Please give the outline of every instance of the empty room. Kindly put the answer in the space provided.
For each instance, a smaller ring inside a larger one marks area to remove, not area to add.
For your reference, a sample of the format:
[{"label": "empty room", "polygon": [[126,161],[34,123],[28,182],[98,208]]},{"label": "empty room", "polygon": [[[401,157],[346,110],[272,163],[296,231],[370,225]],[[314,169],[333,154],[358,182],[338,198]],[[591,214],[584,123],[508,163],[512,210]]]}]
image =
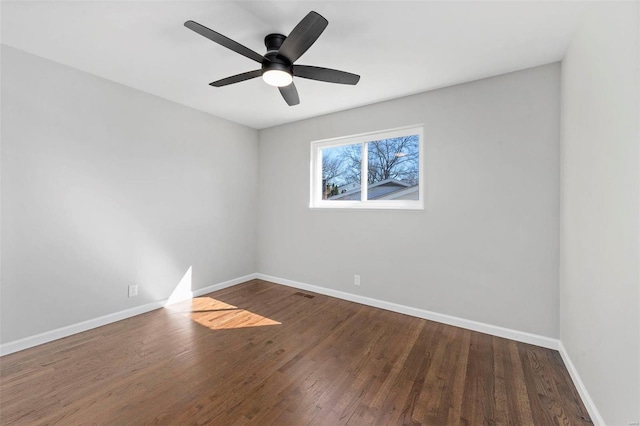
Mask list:
[{"label": "empty room", "polygon": [[640,425],[640,1],[73,1],[0,1],[0,425],[140,425],[144,424],[279,425]]}]

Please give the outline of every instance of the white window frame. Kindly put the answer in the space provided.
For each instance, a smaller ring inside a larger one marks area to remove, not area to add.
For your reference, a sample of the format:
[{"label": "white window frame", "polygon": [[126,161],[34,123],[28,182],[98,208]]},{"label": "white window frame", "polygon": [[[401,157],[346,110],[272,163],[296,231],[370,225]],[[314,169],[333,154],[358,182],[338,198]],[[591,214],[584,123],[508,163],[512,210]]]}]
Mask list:
[{"label": "white window frame", "polygon": [[[311,142],[310,163],[310,201],[309,208],[314,209],[369,209],[424,210],[424,147],[423,124],[403,127],[348,136],[321,140]],[[368,200],[367,170],[368,164],[368,150],[365,143],[386,139],[415,135],[417,134],[419,138],[418,148],[419,152],[419,185],[418,190],[419,200]],[[322,200],[322,149],[355,144],[362,144],[361,157],[361,200]]]}]

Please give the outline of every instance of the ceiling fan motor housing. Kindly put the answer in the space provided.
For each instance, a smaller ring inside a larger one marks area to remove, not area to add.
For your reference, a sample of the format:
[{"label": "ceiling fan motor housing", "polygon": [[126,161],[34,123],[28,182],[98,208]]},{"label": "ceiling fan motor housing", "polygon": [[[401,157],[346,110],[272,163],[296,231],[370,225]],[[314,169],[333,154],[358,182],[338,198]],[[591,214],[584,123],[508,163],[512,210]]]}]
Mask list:
[{"label": "ceiling fan motor housing", "polygon": [[293,68],[291,62],[285,58],[277,55],[279,49],[286,37],[281,34],[270,34],[265,37],[264,42],[268,52],[264,56],[267,60],[262,62],[262,73],[274,70],[283,71],[293,75]]}]

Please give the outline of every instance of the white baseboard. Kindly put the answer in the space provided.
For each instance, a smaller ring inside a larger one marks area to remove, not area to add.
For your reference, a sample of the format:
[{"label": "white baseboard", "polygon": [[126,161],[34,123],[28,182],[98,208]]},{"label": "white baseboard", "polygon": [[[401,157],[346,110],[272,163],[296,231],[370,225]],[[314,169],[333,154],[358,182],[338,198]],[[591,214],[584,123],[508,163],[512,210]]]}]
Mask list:
[{"label": "white baseboard", "polygon": [[166,301],[159,301],[147,304],[106,315],[49,331],[6,343],[0,345],[0,356],[9,354],[33,347],[82,332],[135,316],[163,307]]},{"label": "white baseboard", "polygon": [[[556,339],[510,329],[461,318],[420,309],[335,290],[259,273],[254,273],[182,294],[179,299],[172,299],[171,303],[189,298],[196,297],[236,285],[256,278],[284,285],[384,309],[484,333],[552,349],[559,350],[560,342]],[[168,303],[168,299],[163,300],[132,308],[74,324],[0,345],[0,356],[23,350],[65,337],[115,322],[161,308]]]},{"label": "white baseboard", "polygon": [[571,360],[567,351],[562,342],[560,340],[558,350],[568,371],[577,390],[589,414],[594,425],[599,426],[605,426],[605,423],[596,406],[589,394],[584,384],[581,379],[575,366]]},{"label": "white baseboard", "polygon": [[[556,339],[479,322],[402,305],[322,287],[259,273],[254,273],[182,294],[180,298],[171,300],[172,303],[181,300],[206,294],[236,285],[256,278],[284,285],[359,303],[417,317],[497,336],[552,349],[559,350],[560,342]],[[53,330],[0,345],[0,356],[12,353],[95,328],[161,308],[167,304],[168,300],[163,300],[121,311]]]},{"label": "white baseboard", "polygon": [[252,273],[247,275],[230,280],[220,283],[209,286],[191,291],[183,292],[177,295],[172,295],[169,299],[165,300],[165,306],[203,295],[249,281],[258,277],[256,273]]},{"label": "white baseboard", "polygon": [[384,301],[354,294],[281,278],[258,273],[255,278],[280,284],[358,303],[442,323],[488,334],[555,350],[559,349],[559,340],[526,332],[506,328],[457,317]]},{"label": "white baseboard", "polygon": [[247,275],[230,280],[193,291],[193,297],[197,297],[216,291],[233,286],[249,281],[253,279],[257,279],[259,274],[255,273]]},{"label": "white baseboard", "polygon": [[[33,347],[95,328],[145,313],[157,309],[164,307],[167,303],[168,299],[154,302],[110,314],[67,326],[17,340],[5,343],[0,345],[0,356],[9,354]],[[257,274],[250,274],[248,275],[192,291],[187,298],[196,297],[242,283],[257,278]]]}]

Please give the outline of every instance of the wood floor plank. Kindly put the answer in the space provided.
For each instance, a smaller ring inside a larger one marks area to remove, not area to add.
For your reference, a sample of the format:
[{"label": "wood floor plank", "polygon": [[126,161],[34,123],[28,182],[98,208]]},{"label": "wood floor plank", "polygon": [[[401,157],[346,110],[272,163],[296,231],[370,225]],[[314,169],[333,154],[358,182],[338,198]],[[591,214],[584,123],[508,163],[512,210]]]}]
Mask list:
[{"label": "wood floor plank", "polygon": [[467,370],[466,366],[468,361],[470,342],[472,332],[468,330],[458,329],[459,338],[461,347],[461,350],[456,360],[452,358],[452,367],[455,375],[451,392],[451,404],[447,420],[444,424],[456,426],[459,425],[462,418],[462,406],[464,399],[464,392]]},{"label": "wood floor plank", "polygon": [[262,281],[253,280],[246,283],[0,358],[0,425],[151,424],[280,425],[462,425],[503,424],[507,425],[592,424],[558,352]]},{"label": "wood floor plank", "polygon": [[467,379],[465,385],[463,400],[463,406],[462,423],[466,425],[492,424],[495,423],[495,407],[494,390],[495,378],[493,374],[493,352],[491,336],[479,333],[473,333],[471,339],[467,367]]}]

